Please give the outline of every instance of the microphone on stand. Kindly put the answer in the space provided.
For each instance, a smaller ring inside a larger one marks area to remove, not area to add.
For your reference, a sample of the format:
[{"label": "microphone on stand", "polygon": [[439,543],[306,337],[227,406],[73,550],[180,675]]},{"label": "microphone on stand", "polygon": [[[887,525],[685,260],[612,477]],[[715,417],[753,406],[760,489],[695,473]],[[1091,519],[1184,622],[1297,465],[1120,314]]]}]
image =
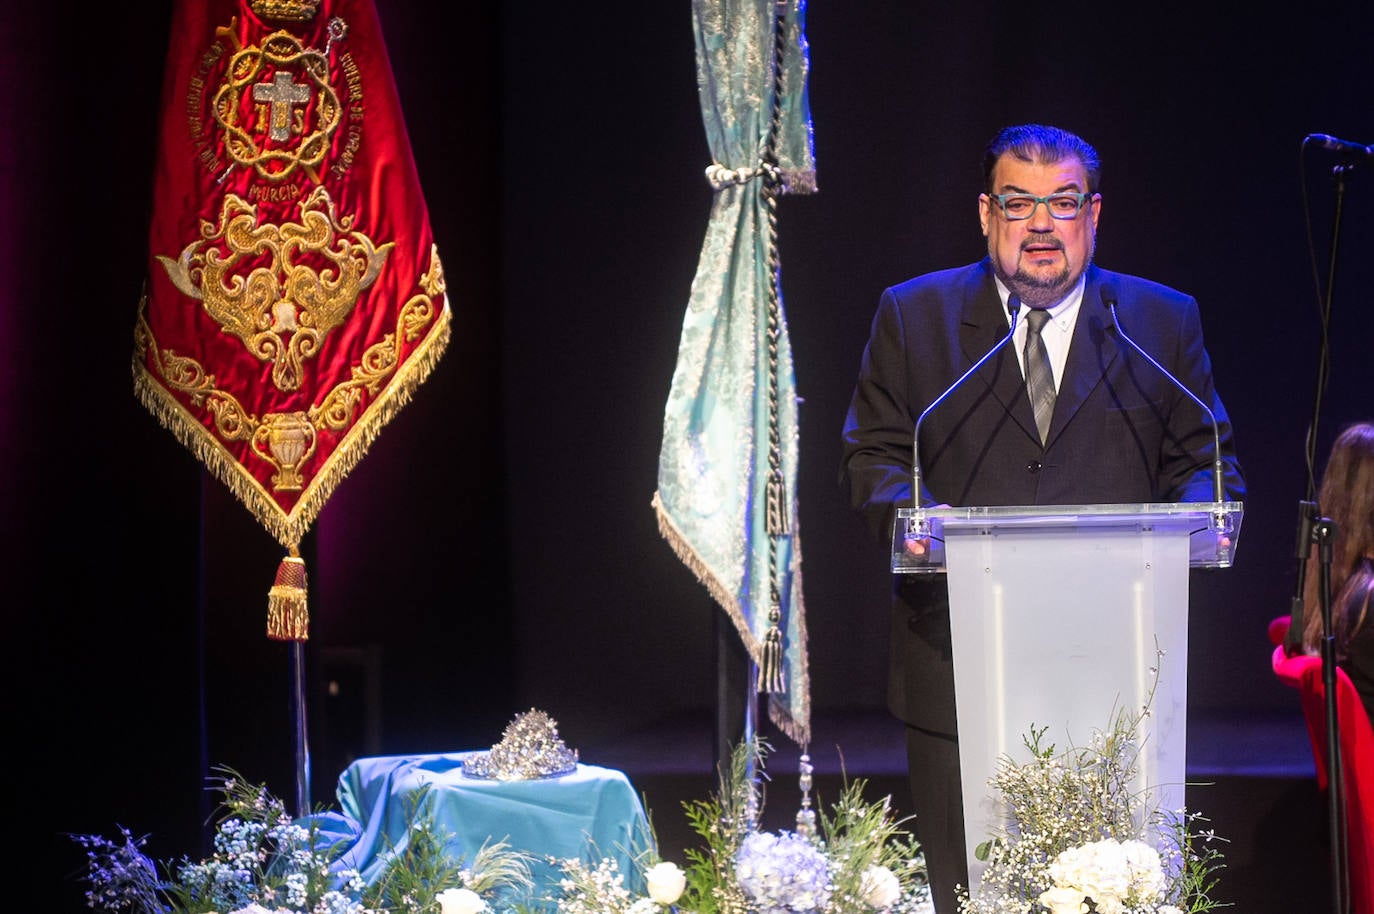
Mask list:
[{"label": "microphone on stand", "polygon": [[1219,428],[1213,412],[1210,408],[1171,373],[1130,338],[1121,327],[1117,314],[1118,299],[1114,285],[1109,283],[1101,285],[1100,294],[1102,302],[1109,310],[1116,333],[1184,393],[1206,413],[1211,426],[1214,438],[1213,480],[1215,508],[1212,517],[1214,528],[1219,532],[1230,533],[1230,517],[1219,508],[1224,501],[1223,466],[1220,445]]},{"label": "microphone on stand", "polygon": [[1305,139],[1328,150],[1339,152],[1343,155],[1374,160],[1374,145],[1366,145],[1344,140],[1325,134],[1310,134]]},{"label": "microphone on stand", "polygon": [[[913,433],[913,443],[912,490],[913,506],[918,509],[921,507],[921,471],[919,457],[919,433],[921,425],[927,416],[969,377],[978,370],[1013,337],[1017,324],[1017,318],[1021,305],[1018,295],[1010,294],[1007,305],[1010,319],[1010,327],[1006,335],[925,408],[916,421]],[[929,531],[918,530],[917,533],[923,535]]]}]

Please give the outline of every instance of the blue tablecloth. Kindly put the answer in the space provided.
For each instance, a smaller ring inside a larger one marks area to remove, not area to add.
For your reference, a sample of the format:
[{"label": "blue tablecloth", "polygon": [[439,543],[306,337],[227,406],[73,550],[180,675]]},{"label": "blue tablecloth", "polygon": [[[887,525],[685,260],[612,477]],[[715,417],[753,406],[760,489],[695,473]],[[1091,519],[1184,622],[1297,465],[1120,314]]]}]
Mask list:
[{"label": "blue tablecloth", "polygon": [[370,884],[380,875],[387,853],[406,846],[408,799],[427,784],[436,833],[451,837],[450,850],[468,866],[484,843],[504,842],[531,855],[534,881],[533,906],[552,910],[552,905],[539,903],[555,890],[560,872],[546,858],[597,859],[614,856],[631,889],[642,890],[643,884],[635,859],[652,845],[643,803],[621,771],[582,764],[565,776],[507,782],[466,776],[462,759],[475,753],[460,753],[360,758],[340,775],[337,791],[339,811],[310,815],[321,834],[348,847],[337,866],[358,869]]}]

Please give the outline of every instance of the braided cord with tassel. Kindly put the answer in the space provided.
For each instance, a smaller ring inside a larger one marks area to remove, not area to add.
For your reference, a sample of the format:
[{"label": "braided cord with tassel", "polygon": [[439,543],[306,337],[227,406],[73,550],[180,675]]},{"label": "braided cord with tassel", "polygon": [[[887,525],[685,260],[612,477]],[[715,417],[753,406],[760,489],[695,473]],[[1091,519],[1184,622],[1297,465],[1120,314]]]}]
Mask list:
[{"label": "braided cord with tassel", "polygon": [[785,478],[782,468],[778,405],[779,344],[782,328],[780,278],[780,259],[777,240],[777,198],[782,189],[781,172],[778,165],[776,146],[782,119],[783,65],[786,37],[786,3],[776,3],[775,8],[773,63],[773,102],[769,136],[763,157],[764,183],[762,197],[767,208],[767,240],[769,277],[767,329],[768,405],[768,475],[765,492],[765,525],[769,540],[770,597],[769,625],[763,644],[759,675],[758,692],[781,693],[787,691],[783,670],[783,653],[777,559],[779,537],[787,535],[789,529]]}]

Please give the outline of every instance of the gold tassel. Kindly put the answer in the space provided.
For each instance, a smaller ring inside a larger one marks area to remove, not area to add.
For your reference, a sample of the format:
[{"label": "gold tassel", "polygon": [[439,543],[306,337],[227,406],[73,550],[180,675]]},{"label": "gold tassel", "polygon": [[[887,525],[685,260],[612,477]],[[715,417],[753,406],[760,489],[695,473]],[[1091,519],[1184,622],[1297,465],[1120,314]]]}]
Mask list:
[{"label": "gold tassel", "polygon": [[304,641],[308,639],[307,575],[304,561],[293,546],[289,555],[283,558],[277,570],[274,584],[269,591],[267,633],[269,639],[284,641]]}]

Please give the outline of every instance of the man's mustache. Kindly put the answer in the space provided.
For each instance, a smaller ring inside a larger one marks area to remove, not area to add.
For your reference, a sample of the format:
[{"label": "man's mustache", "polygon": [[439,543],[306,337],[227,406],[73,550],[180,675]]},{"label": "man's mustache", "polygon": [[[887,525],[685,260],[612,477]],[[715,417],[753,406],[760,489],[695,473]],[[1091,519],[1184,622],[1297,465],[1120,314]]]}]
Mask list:
[{"label": "man's mustache", "polygon": [[1062,251],[1064,247],[1062,240],[1051,234],[1029,234],[1021,243],[1020,247],[1023,251],[1032,245],[1047,245]]}]

